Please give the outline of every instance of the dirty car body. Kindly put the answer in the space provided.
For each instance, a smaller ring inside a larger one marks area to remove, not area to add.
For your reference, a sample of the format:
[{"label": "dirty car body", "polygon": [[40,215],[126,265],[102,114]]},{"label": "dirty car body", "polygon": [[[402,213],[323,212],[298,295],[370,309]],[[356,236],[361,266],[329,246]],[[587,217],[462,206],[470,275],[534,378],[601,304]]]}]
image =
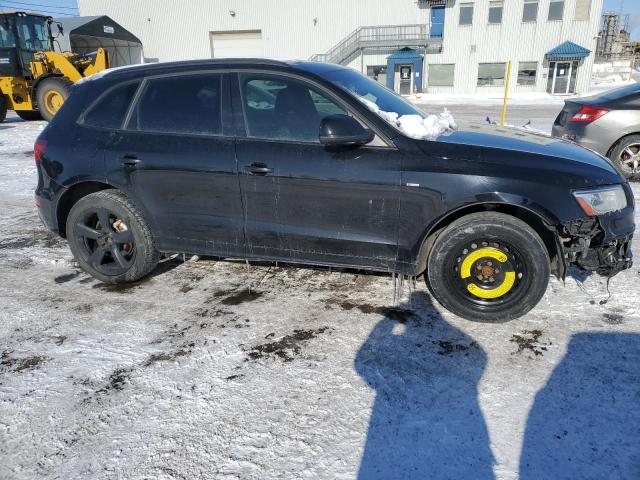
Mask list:
[{"label": "dirty car body", "polygon": [[[572,143],[523,131],[474,124],[429,140],[411,138],[359,101],[348,81],[358,74],[337,65],[261,60],[208,60],[151,65],[113,71],[76,85],[68,102],[40,136],[36,147],[39,181],[35,196],[42,220],[52,230],[66,237],[70,212],[86,196],[107,190],[120,191],[146,220],[158,252],[173,252],[370,269],[417,277],[426,270],[431,250],[448,226],[466,216],[486,212],[496,212],[522,221],[539,235],[547,250],[552,272],[563,278],[569,264],[610,276],[631,265],[630,243],[634,230],[632,193],[626,181],[606,159]],[[332,144],[329,131],[319,142],[317,123],[305,131],[305,117],[311,115],[327,129],[353,117],[371,137],[367,140]],[[625,200],[616,211],[588,215],[574,194],[604,187],[613,187]],[[393,108],[420,115],[411,105],[371,87]],[[198,88],[197,103],[174,95],[177,88],[187,88]],[[314,103],[303,106],[294,95],[302,93]]]}]

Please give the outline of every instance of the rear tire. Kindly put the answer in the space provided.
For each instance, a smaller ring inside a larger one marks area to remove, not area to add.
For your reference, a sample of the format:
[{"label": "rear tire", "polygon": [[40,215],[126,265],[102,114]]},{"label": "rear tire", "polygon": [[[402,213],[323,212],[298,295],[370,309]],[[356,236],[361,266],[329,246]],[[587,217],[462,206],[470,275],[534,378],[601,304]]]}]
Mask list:
[{"label": "rear tire", "polygon": [[160,259],[150,227],[143,214],[123,193],[116,190],[104,190],[83,197],[72,207],[67,220],[66,229],[67,237],[70,248],[81,268],[94,277],[106,283],[124,283],[137,281],[150,273],[156,266]]},{"label": "rear tire", "polygon": [[609,154],[610,159],[623,176],[629,180],[640,180],[640,135],[630,135],[620,140]]},{"label": "rear tire", "polygon": [[36,95],[38,104],[38,108],[44,120],[51,121],[56,114],[70,95],[70,89],[73,84],[66,77],[51,77],[45,79],[38,85]]},{"label": "rear tire", "polygon": [[529,312],[541,299],[547,289],[550,273],[550,261],[546,247],[539,235],[526,223],[514,217],[496,212],[482,212],[468,215],[453,222],[436,239],[429,255],[425,278],[428,288],[439,303],[457,315],[472,321],[497,323],[512,320]]},{"label": "rear tire", "polygon": [[16,113],[22,120],[27,121],[33,121],[42,120],[42,116],[40,112],[36,110],[30,111],[25,110],[21,111],[16,109]]},{"label": "rear tire", "polygon": [[8,108],[8,104],[7,100],[4,95],[0,92],[0,123],[4,122],[6,118]]}]

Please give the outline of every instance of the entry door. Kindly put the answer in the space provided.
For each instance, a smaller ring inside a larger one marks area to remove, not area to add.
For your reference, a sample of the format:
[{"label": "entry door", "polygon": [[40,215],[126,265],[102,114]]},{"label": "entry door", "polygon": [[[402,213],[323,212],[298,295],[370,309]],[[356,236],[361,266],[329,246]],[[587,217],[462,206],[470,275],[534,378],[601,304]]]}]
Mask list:
[{"label": "entry door", "polygon": [[413,90],[413,69],[412,65],[398,65],[399,79],[399,93],[402,95],[410,95]]},{"label": "entry door", "polygon": [[397,228],[400,188],[400,167],[397,152],[388,148],[370,147],[340,151],[327,149],[318,142],[320,120],[327,115],[347,112],[325,92],[298,79],[257,73],[239,75],[240,97],[246,122],[247,137],[238,139],[237,150],[241,189],[245,209],[247,246],[249,254],[256,257],[302,262],[350,265],[365,265],[392,269],[397,255]]},{"label": "entry door", "polygon": [[573,61],[566,61],[562,62],[550,62],[548,84],[548,92],[550,93],[564,95],[572,93],[575,93],[575,86],[577,73],[578,63]]},{"label": "entry door", "polygon": [[571,62],[558,62],[556,64],[555,81],[553,94],[566,94],[568,90],[570,75],[571,66]]},{"label": "entry door", "polygon": [[128,192],[142,204],[149,214],[162,249],[171,251],[236,256],[244,255],[243,217],[236,165],[233,134],[226,129],[232,124],[228,93],[228,81],[223,81],[223,76],[215,73],[153,77],[145,81],[126,128],[115,132],[105,155],[110,180]]}]

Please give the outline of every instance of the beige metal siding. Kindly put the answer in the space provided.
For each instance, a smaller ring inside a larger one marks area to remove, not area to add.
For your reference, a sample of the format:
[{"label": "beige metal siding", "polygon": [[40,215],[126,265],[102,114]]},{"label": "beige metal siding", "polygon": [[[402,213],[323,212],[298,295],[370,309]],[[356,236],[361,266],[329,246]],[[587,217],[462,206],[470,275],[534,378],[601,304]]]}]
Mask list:
[{"label": "beige metal siding", "polygon": [[[211,32],[258,31],[262,33],[263,55],[267,57],[305,59],[316,53],[324,53],[360,26],[428,23],[430,14],[427,2],[412,0],[325,0],[321,1],[301,0],[163,0],[109,0],[78,0],[81,15],[108,15],[142,39],[146,57],[157,58],[161,61],[211,57]],[[455,63],[455,87],[435,87],[428,91],[480,93],[492,96],[501,94],[501,89],[493,87],[476,87],[478,63],[506,62],[511,59],[516,67],[519,61],[539,61],[536,90],[544,92],[546,85],[545,53],[566,40],[570,40],[595,52],[599,21],[603,0],[591,0],[588,21],[576,20],[576,12],[584,12],[584,0],[565,0],[564,17],[562,22],[547,22],[549,0],[539,0],[538,22],[522,24],[523,0],[504,0],[503,22],[498,25],[488,25],[489,0],[476,0],[472,26],[459,26],[460,1],[446,0],[444,53],[426,55],[424,64],[437,63]],[[366,65],[386,64],[387,51],[354,59],[351,66],[366,73]],[[578,92],[584,92],[588,88],[594,54],[581,62],[577,83]],[[531,87],[515,87],[518,69],[514,67],[511,80],[515,91],[528,91]]]}]

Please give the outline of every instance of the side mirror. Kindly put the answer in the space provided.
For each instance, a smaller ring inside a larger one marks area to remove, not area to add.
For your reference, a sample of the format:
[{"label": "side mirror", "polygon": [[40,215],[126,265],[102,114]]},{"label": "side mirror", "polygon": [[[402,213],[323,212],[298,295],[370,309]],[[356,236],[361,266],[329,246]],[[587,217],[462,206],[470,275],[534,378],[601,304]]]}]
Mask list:
[{"label": "side mirror", "polygon": [[59,23],[57,23],[57,27],[59,34],[64,36],[64,31],[63,26]]},{"label": "side mirror", "polygon": [[347,115],[340,114],[336,114],[325,117],[321,122],[319,137],[320,143],[327,146],[357,146],[364,145],[373,141],[375,137],[372,131],[363,127],[357,120]]}]

